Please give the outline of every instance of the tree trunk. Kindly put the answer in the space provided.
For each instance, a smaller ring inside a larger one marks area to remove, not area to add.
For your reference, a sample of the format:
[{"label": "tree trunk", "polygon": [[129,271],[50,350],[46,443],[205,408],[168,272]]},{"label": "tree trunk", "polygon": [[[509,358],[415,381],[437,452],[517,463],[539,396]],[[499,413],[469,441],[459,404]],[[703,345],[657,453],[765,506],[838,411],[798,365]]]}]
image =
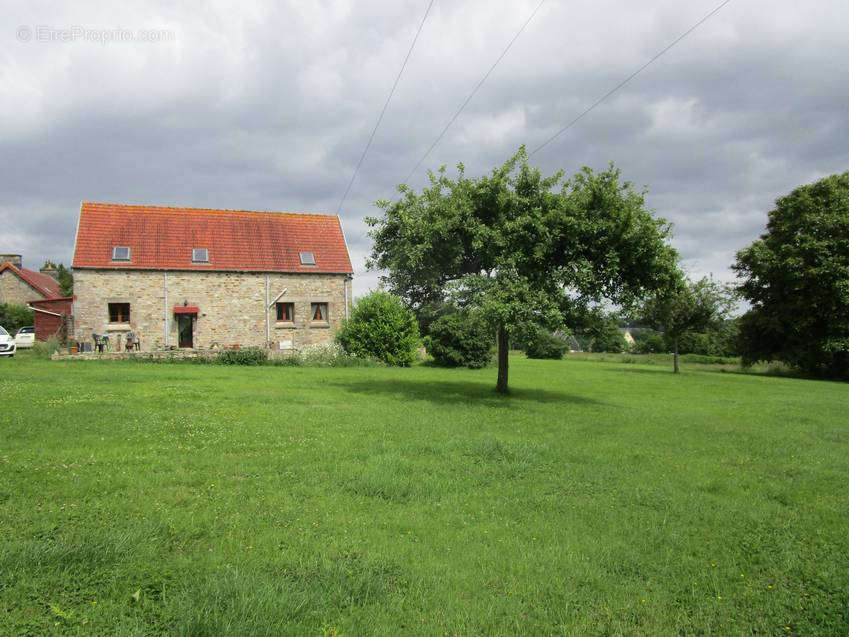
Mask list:
[{"label": "tree trunk", "polygon": [[505,326],[501,324],[498,329],[497,337],[498,353],[498,374],[496,392],[504,394],[508,393],[508,364],[509,342],[508,333]]},{"label": "tree trunk", "polygon": [[679,373],[679,355],[678,340],[677,336],[674,340],[674,373]]}]

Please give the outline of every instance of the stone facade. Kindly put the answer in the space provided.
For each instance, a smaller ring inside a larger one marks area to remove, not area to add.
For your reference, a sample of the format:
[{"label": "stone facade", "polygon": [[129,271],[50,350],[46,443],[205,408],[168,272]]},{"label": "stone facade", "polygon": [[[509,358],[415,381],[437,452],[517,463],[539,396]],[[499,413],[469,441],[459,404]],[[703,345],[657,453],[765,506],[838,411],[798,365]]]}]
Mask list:
[{"label": "stone facade", "polygon": [[7,269],[0,273],[0,304],[8,303],[12,304],[25,305],[31,300],[45,298],[44,294],[31,286],[10,269]]},{"label": "stone facade", "polygon": [[[197,315],[191,315],[192,348],[242,346],[297,348],[331,341],[346,316],[352,300],[351,276],[344,274],[259,273],[195,271],[116,270],[75,268],[74,340],[90,341],[93,333],[109,335],[112,343],[123,340],[130,330],[139,337],[142,352],[179,346],[178,322],[187,320],[174,315],[176,306],[197,306]],[[109,303],[130,303],[129,322],[110,323]],[[275,301],[294,303],[294,322],[280,322],[276,320]],[[327,303],[328,321],[311,321],[311,303]]]}]

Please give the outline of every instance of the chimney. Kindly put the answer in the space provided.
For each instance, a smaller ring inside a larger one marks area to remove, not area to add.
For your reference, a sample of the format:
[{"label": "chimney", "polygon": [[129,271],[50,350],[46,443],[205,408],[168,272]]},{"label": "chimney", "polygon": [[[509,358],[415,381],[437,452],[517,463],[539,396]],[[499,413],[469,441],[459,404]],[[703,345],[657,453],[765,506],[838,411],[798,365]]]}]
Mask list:
[{"label": "chimney", "polygon": [[22,268],[22,256],[19,254],[0,254],[0,265],[9,262],[19,269]]},{"label": "chimney", "polygon": [[58,268],[51,262],[47,264],[39,270],[42,274],[45,274],[49,276],[58,281]]}]

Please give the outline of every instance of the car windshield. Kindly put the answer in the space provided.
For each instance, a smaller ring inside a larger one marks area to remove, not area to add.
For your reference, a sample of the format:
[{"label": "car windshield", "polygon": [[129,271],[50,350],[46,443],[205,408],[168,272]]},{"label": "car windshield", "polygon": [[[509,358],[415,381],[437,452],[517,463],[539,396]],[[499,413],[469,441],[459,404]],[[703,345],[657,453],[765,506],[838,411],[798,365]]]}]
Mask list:
[{"label": "car windshield", "polygon": [[27,334],[35,332],[33,327],[24,327],[19,329],[18,334]]},{"label": "car windshield", "polygon": [[0,336],[7,335],[8,335],[8,333],[1,325],[0,327]]}]

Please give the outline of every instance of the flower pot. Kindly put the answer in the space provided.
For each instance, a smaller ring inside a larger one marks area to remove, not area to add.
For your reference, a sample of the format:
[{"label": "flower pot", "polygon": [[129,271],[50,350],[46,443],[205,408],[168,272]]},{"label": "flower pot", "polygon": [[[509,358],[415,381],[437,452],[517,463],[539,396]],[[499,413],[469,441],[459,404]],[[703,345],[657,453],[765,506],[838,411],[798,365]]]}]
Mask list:
[{"label": "flower pot", "polygon": [[74,345],[71,345],[69,349],[69,353],[73,355],[78,354],[78,346]]}]

